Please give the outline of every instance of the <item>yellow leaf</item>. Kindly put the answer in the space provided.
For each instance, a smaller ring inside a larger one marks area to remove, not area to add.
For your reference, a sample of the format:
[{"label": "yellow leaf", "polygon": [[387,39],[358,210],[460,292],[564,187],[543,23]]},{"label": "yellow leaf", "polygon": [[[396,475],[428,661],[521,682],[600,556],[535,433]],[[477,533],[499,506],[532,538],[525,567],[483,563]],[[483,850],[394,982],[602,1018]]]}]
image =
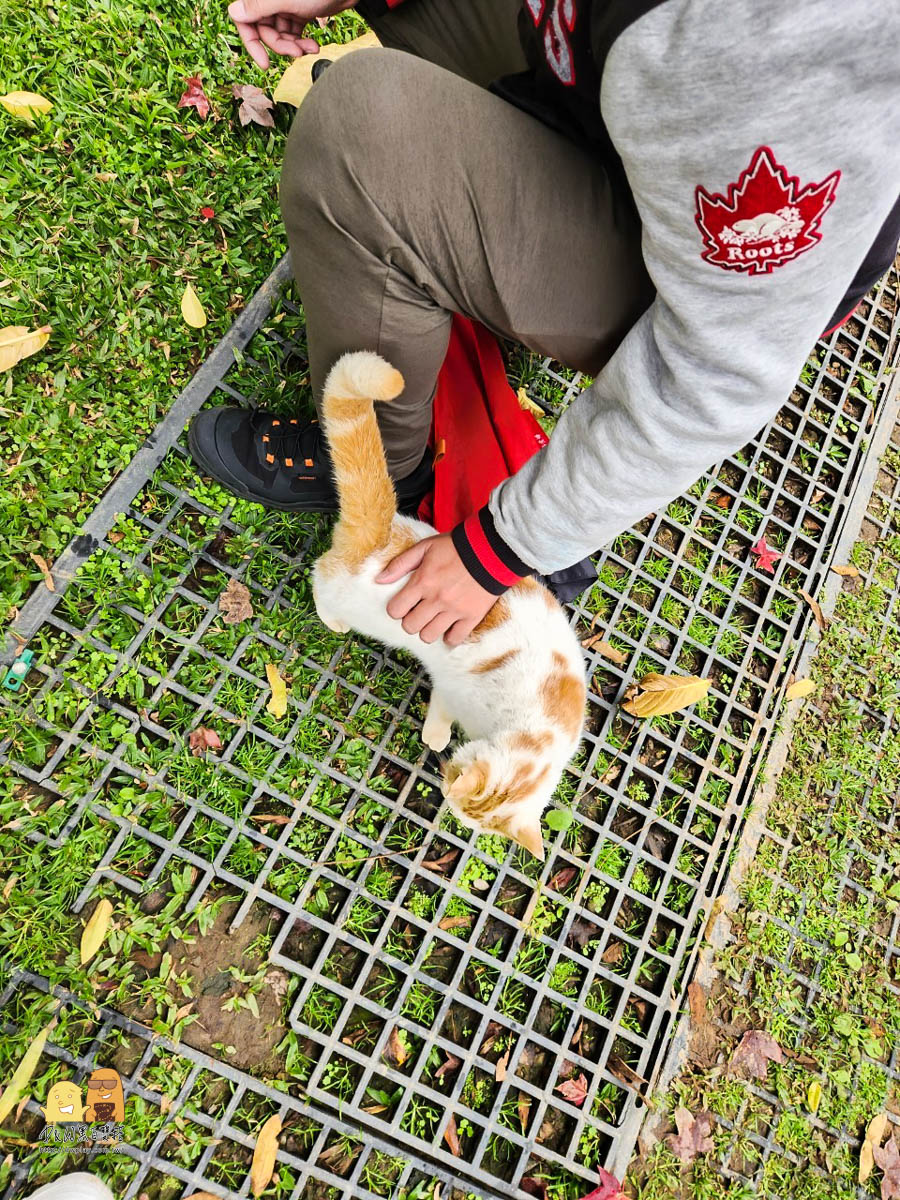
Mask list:
[{"label": "yellow leaf", "polygon": [[517,392],[517,397],[519,405],[522,409],[531,413],[536,417],[545,417],[546,413],[528,396],[525,388],[520,387]]},{"label": "yellow leaf", "polygon": [[622,707],[633,716],[648,717],[668,715],[694,703],[707,695],[712,679],[687,675],[664,675],[653,672],[645,675],[639,682],[640,693],[623,703]]},{"label": "yellow leaf", "polygon": [[30,1044],[0,1098],[0,1125],[5,1120],[23,1094],[37,1066],[49,1033],[56,1023],[55,1019],[40,1032]]},{"label": "yellow leaf", "polygon": [[96,905],[90,918],[84,928],[82,934],[80,948],[80,961],[82,965],[86,964],[99,950],[107,934],[113,907],[108,899],[102,898]]},{"label": "yellow leaf", "polygon": [[181,300],[181,312],[186,323],[193,328],[203,328],[207,323],[207,318],[202,305],[192,285],[188,283]]},{"label": "yellow leaf", "polygon": [[0,97],[0,104],[12,115],[29,124],[33,124],[34,113],[47,113],[52,110],[53,104],[41,95],[26,91],[15,91]]},{"label": "yellow leaf", "polygon": [[879,1147],[887,1128],[888,1120],[887,1113],[883,1112],[874,1117],[868,1124],[860,1153],[858,1176],[858,1181],[861,1185],[866,1182],[874,1167],[874,1148]]},{"label": "yellow leaf", "polygon": [[809,1111],[813,1114],[817,1113],[822,1097],[822,1090],[820,1082],[815,1080],[809,1085],[807,1096],[807,1106]]},{"label": "yellow leaf", "polygon": [[273,94],[273,99],[277,102],[283,102],[299,107],[312,85],[312,69],[316,62],[322,60],[336,61],[348,54],[360,49],[378,47],[381,43],[372,31],[347,43],[323,46],[318,54],[303,56],[294,60],[285,70]]},{"label": "yellow leaf", "polygon": [[257,1138],[253,1154],[250,1173],[251,1181],[251,1192],[254,1197],[258,1196],[269,1184],[274,1170],[278,1148],[278,1136],[282,1128],[282,1123],[279,1115],[273,1115],[263,1125]]},{"label": "yellow leaf", "polygon": [[38,352],[46,343],[50,335],[51,329],[49,325],[33,331],[24,326],[11,326],[0,329],[0,371],[9,370],[20,361]]},{"label": "yellow leaf", "polygon": [[266,706],[267,712],[277,719],[283,718],[287,710],[287,691],[286,684],[280,675],[277,668],[274,664],[266,663],[266,670],[267,678],[272,690],[272,694]]},{"label": "yellow leaf", "polygon": [[49,565],[43,557],[31,552],[30,557],[38,567],[44,578],[45,585],[49,591],[55,592],[55,584],[50,569]]},{"label": "yellow leaf", "polygon": [[853,578],[858,577],[859,573],[858,569],[854,566],[850,565],[837,564],[833,564],[830,569],[840,576]]},{"label": "yellow leaf", "polygon": [[815,691],[815,684],[810,678],[804,678],[796,681],[787,688],[785,694],[787,700],[802,698],[811,694]]}]

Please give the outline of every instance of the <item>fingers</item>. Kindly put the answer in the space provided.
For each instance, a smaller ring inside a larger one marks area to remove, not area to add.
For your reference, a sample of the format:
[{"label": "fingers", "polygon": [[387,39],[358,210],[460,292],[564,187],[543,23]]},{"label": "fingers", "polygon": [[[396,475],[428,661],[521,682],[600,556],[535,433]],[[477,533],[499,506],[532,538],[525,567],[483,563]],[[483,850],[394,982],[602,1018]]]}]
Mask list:
[{"label": "fingers", "polygon": [[237,23],[246,23],[255,24],[261,21],[272,25],[271,19],[279,14],[295,16],[304,20],[310,19],[309,10],[317,6],[308,0],[235,0],[228,7],[229,16]]},{"label": "fingers", "polygon": [[242,41],[251,58],[263,70],[267,70],[270,63],[269,57],[260,39],[256,26],[235,20],[235,23]]},{"label": "fingers", "polygon": [[[426,554],[430,539],[425,539],[394,558],[376,577],[375,583],[389,583],[394,582],[418,567]],[[388,612],[393,616],[398,615],[393,611],[391,606],[398,597],[394,597],[393,601],[388,606]]]},{"label": "fingers", "polygon": [[442,612],[420,630],[420,638],[424,643],[429,644],[436,642],[454,625],[454,619],[451,613]]},{"label": "fingers", "polygon": [[279,55],[293,57],[300,57],[308,53],[314,53],[318,51],[318,45],[311,39],[298,37],[291,32],[284,32],[271,25],[260,23],[257,27],[260,39],[273,51]]},{"label": "fingers", "polygon": [[478,623],[478,620],[458,620],[453,623],[444,636],[444,640],[445,644],[452,648],[460,645],[468,638]]},{"label": "fingers", "polygon": [[394,619],[402,620],[406,615],[422,598],[421,588],[411,580],[392,597],[386,607],[387,614]]}]

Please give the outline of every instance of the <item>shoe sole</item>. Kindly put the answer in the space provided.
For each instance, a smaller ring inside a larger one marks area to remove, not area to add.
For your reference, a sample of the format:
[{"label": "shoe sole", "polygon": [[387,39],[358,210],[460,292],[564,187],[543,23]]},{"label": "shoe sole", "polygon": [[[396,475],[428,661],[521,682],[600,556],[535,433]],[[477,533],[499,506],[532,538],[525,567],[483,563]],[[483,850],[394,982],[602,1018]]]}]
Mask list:
[{"label": "shoe sole", "polygon": [[[263,499],[252,491],[242,482],[229,473],[221,462],[214,464],[205,453],[196,439],[192,424],[188,430],[188,444],[192,459],[201,470],[239,498],[271,510],[302,513],[306,512],[320,514],[337,514],[339,510],[337,503],[329,500],[286,502]],[[417,509],[423,494],[407,501],[398,496],[398,511],[408,515],[410,510]]]}]

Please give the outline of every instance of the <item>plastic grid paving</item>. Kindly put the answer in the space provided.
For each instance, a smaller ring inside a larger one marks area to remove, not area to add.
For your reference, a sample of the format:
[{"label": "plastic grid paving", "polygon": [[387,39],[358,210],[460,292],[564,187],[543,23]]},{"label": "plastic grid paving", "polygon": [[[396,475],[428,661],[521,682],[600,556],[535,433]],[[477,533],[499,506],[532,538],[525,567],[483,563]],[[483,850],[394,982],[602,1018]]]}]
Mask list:
[{"label": "plastic grid paving", "polygon": [[[780,997],[781,1045],[818,1048],[818,1057],[830,1063],[827,1076],[815,1059],[798,1055],[778,1071],[776,1087],[750,1080],[733,1112],[718,1113],[717,1168],[724,1178],[746,1186],[748,1195],[795,1196],[796,1170],[810,1167],[809,1143],[795,1146],[795,1109],[811,1078],[821,1078],[824,1098],[815,1116],[802,1116],[814,1128],[812,1175],[824,1190],[838,1164],[855,1178],[862,1131],[873,1114],[886,1107],[895,1137],[900,1133],[890,1094],[900,1088],[900,1040],[896,1039],[900,998],[900,914],[897,879],[900,804],[895,781],[900,768],[900,454],[900,423],[896,425],[879,466],[874,489],[849,559],[860,574],[843,580],[833,616],[841,634],[815,653],[831,681],[822,702],[813,697],[807,703],[819,713],[805,726],[801,751],[805,761],[825,760],[834,753],[826,744],[828,706],[839,702],[843,718],[858,721],[857,746],[833,784],[822,791],[815,838],[797,824],[788,801],[769,814],[755,855],[765,877],[753,887],[765,890],[764,916],[754,908],[756,933],[746,953],[731,958],[727,1010],[750,1012],[759,989]],[[859,1008],[836,937],[843,930],[849,956],[861,942],[882,972],[883,1002],[879,1008],[868,962],[869,1007]],[[824,850],[830,865],[821,889],[814,894],[797,886],[793,863]],[[881,1179],[877,1170],[874,1179],[839,1194],[871,1200]],[[721,1030],[723,1045],[734,1031]]]},{"label": "plastic grid paving", "polygon": [[[441,1168],[484,1195],[509,1195],[526,1176],[543,1178],[555,1200],[590,1192],[597,1164],[623,1170],[705,920],[717,891],[796,647],[810,618],[798,591],[816,592],[846,508],[892,351],[897,288],[885,285],[845,328],[818,345],[784,410],[762,434],[662,513],[653,514],[598,557],[599,581],[571,611],[582,637],[601,631],[628,659],[622,666],[587,650],[591,690],[586,740],[557,797],[575,817],[565,830],[545,829],[546,864],[496,839],[472,837],[440,809],[438,762],[419,741],[427,684],[414,662],[353,637],[333,636],[314,619],[308,565],[327,542],[326,522],[266,513],[197,478],[178,436],[185,418],[205,401],[278,404],[306,383],[302,315],[286,295],[264,321],[272,280],[257,319],[245,321],[237,344],[219,347],[215,367],[157,433],[148,453],[164,460],[150,481],[131,476],[124,504],[109,496],[58,568],[59,586],[81,564],[63,596],[39,595],[17,623],[38,658],[16,705],[19,726],[0,748],[0,760],[21,779],[26,837],[62,845],[86,819],[101,823],[106,843],[75,910],[99,892],[139,897],[190,868],[186,910],[223,893],[239,898],[232,929],[251,914],[271,932],[270,962],[290,978],[287,1021],[294,1038],[287,1091],[394,1147],[419,1169]],[[711,675],[711,696],[686,713],[637,725],[616,708],[624,687],[650,669]],[[583,381],[553,364],[516,357],[511,373],[539,402],[568,403]],[[225,626],[214,602],[232,577],[250,587],[255,616],[237,626]],[[265,664],[274,662],[289,682],[290,712],[282,722],[268,715]],[[216,729],[221,752],[193,757],[184,743],[198,724]],[[758,571],[749,547],[762,535],[781,552],[772,578]],[[214,1177],[191,1180],[216,1191]]]}]

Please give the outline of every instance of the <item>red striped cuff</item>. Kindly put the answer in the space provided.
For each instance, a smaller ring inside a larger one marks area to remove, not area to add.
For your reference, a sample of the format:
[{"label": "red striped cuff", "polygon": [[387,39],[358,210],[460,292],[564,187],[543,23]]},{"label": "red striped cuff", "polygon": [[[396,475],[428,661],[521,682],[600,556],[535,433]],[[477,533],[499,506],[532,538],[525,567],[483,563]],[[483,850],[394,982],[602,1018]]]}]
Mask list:
[{"label": "red striped cuff", "polygon": [[465,567],[480,586],[494,595],[499,595],[524,577],[532,573],[532,568],[525,564],[504,541],[497,531],[489,507],[485,506],[453,529],[451,536],[455,547]]}]

